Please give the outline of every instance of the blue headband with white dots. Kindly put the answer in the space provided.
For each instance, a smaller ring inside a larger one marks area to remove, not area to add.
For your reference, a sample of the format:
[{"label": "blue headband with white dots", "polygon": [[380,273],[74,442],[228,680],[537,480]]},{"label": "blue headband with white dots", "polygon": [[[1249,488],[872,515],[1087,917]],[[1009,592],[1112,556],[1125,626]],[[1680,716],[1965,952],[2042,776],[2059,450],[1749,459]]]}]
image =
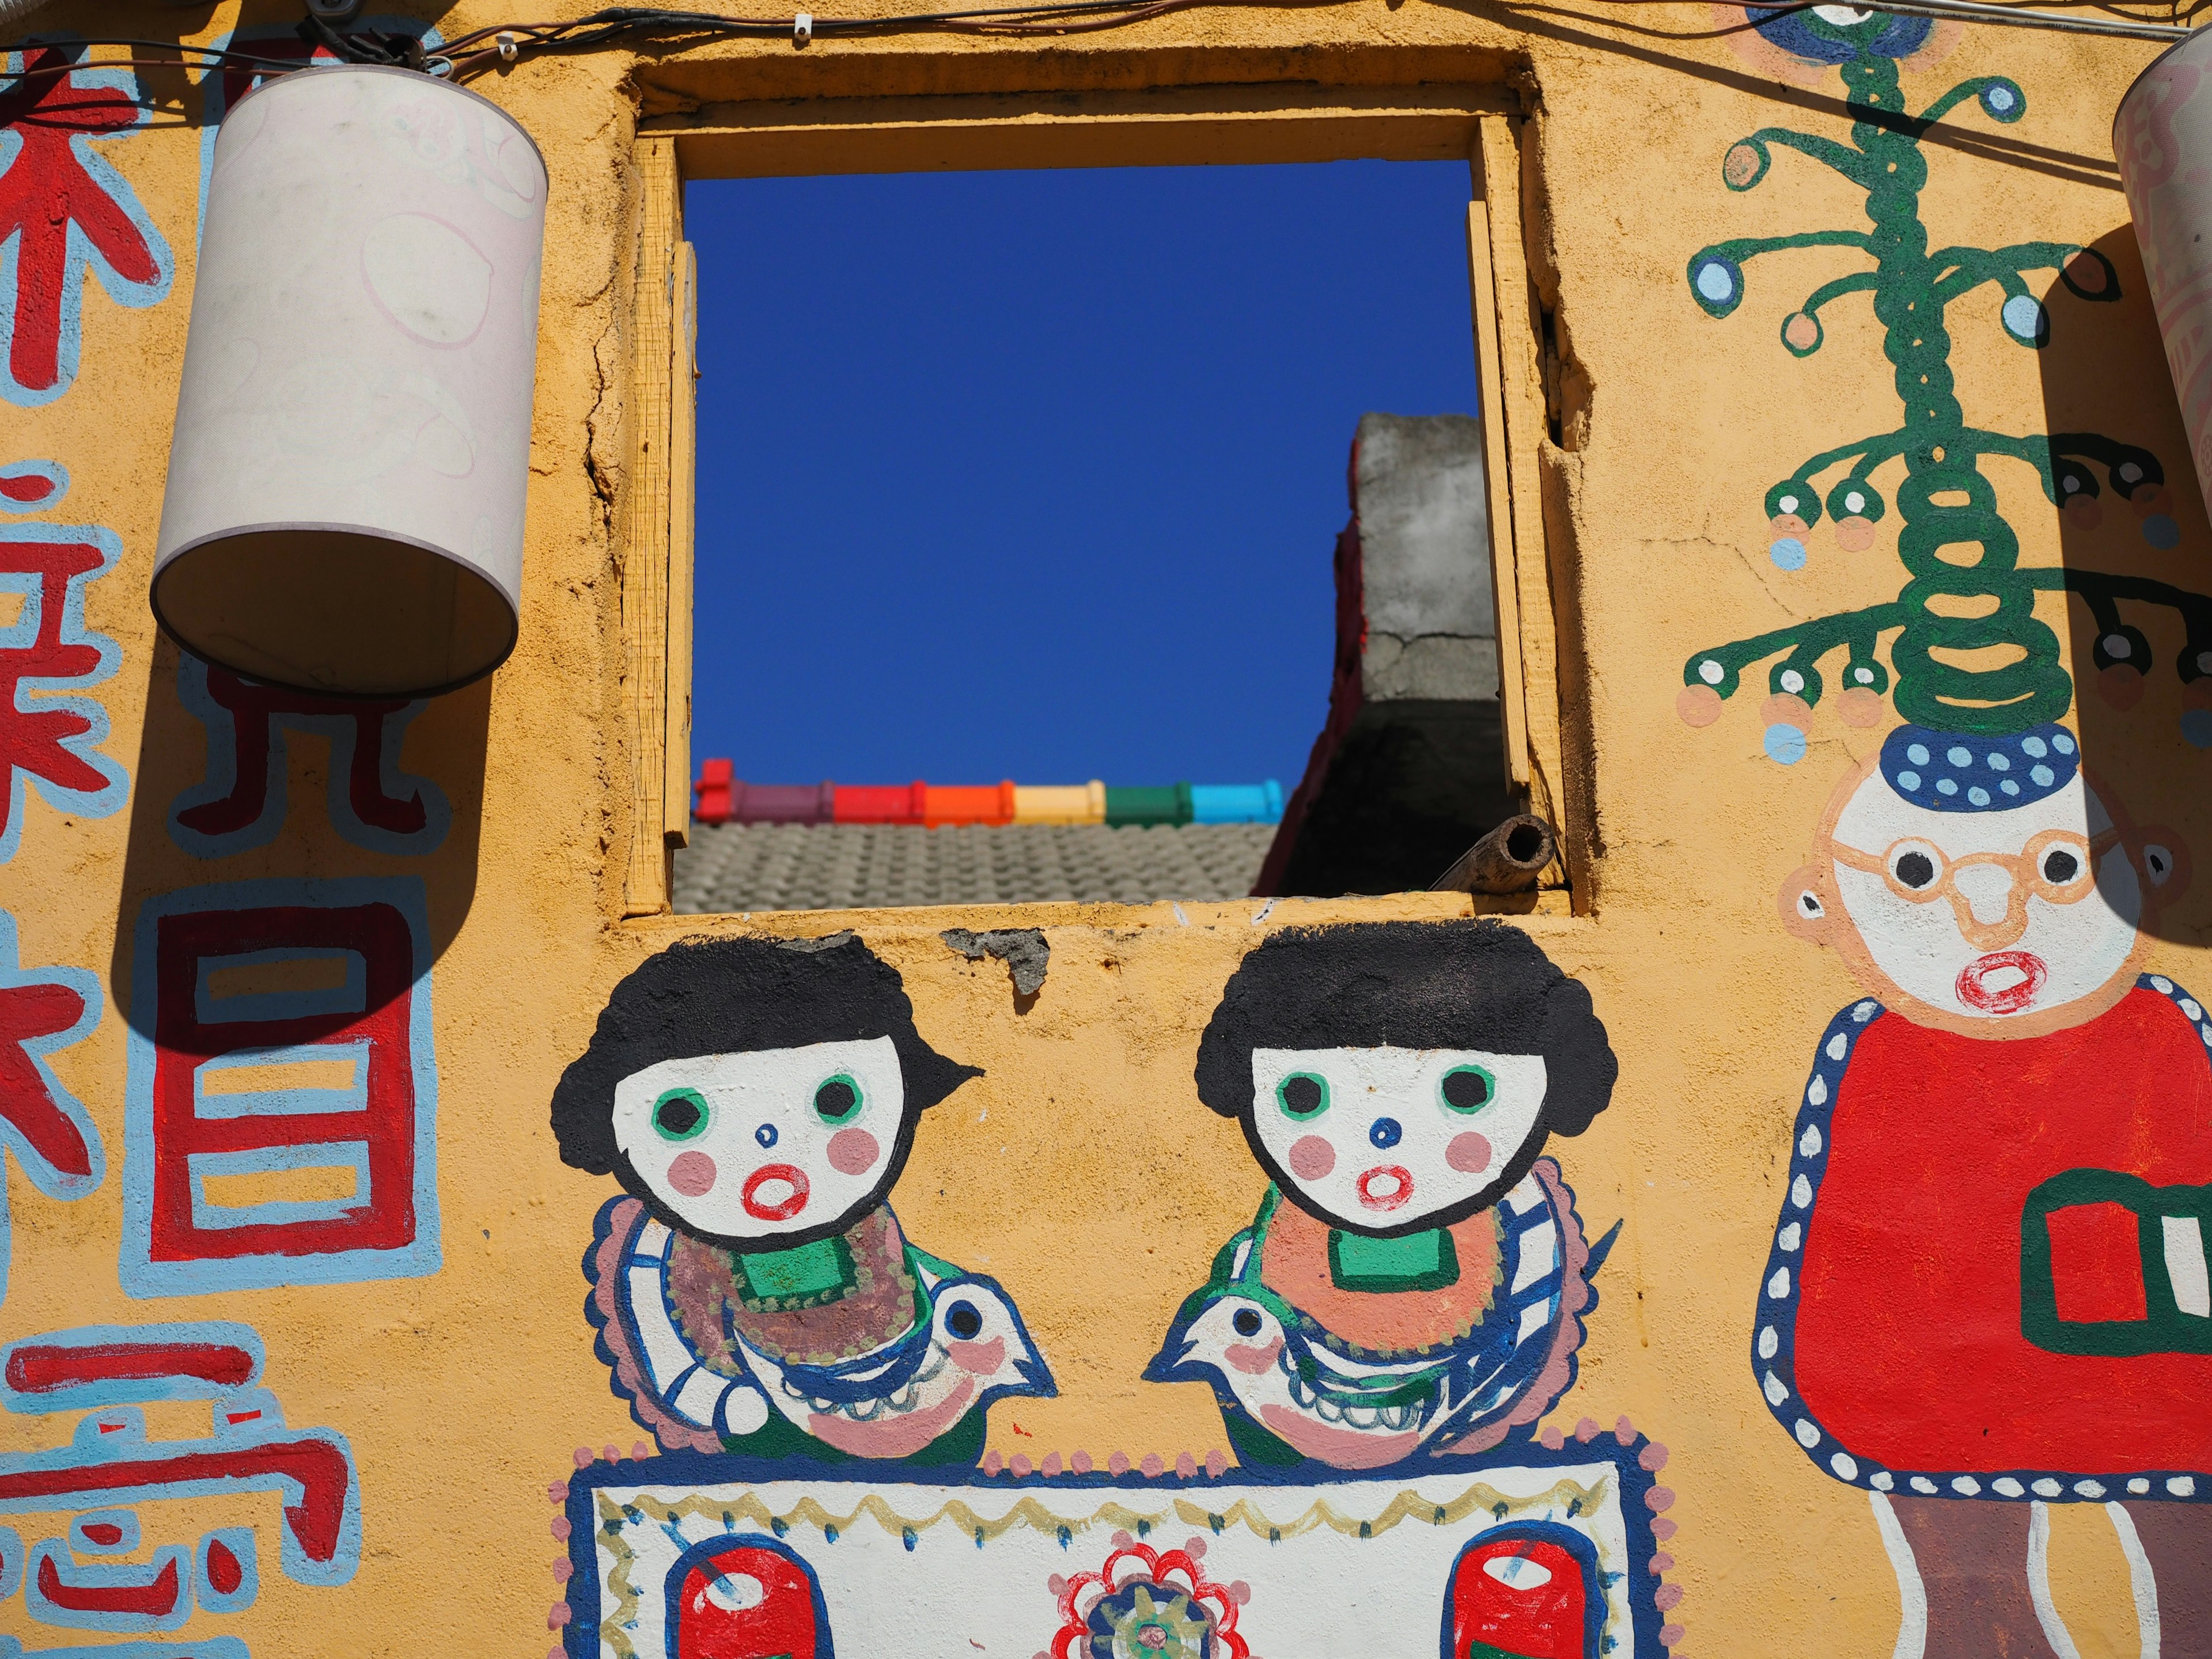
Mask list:
[{"label": "blue headband with white dots", "polygon": [[1885,740],[1879,762],[1882,774],[1898,794],[1911,803],[1937,811],[1962,812],[2001,810],[2030,804],[2058,792],[2074,778],[2078,767],[2078,746],[2074,736],[2056,723],[2045,723],[2026,732],[1992,736],[1941,732],[1912,724],[1899,727]]}]

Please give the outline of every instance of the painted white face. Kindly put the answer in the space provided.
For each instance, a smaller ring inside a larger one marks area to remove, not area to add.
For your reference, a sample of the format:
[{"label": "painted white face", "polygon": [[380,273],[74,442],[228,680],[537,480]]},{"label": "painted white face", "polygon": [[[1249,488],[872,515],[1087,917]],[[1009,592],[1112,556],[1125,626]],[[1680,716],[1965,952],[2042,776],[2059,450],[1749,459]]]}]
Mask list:
[{"label": "painted white face", "polygon": [[1311,1208],[1349,1229],[1369,1231],[1398,1231],[1463,1203],[1495,1182],[1535,1131],[1547,1088],[1546,1064],[1540,1055],[1380,1047],[1292,1050],[1259,1048],[1253,1051],[1254,1121],[1259,1139],[1276,1168]]},{"label": "painted white face", "polygon": [[2104,806],[2078,775],[2053,794],[2027,805],[1976,812],[1939,812],[1901,799],[1878,770],[1862,781],[1838,819],[1831,850],[1838,895],[1875,968],[1908,995],[1950,1016],[1991,1020],[2050,1012],[2099,992],[2127,966],[2143,910],[2142,885]]},{"label": "painted white face", "polygon": [[616,1087],[612,1121],[617,1146],[658,1200],[692,1230],[720,1239],[773,1241],[783,1236],[820,1230],[878,1198],[904,1126],[905,1107],[902,1072],[895,1044],[887,1037],[665,1060],[625,1077]]}]

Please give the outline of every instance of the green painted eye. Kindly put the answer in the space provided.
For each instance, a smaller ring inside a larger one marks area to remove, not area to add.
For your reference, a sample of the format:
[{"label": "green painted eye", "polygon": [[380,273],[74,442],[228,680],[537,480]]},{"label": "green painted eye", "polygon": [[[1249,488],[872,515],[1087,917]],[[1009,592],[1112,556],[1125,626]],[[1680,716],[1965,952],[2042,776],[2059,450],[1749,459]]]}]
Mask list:
[{"label": "green painted eye", "polygon": [[863,1095],[859,1083],[849,1075],[840,1073],[821,1083],[814,1093],[813,1108],[824,1124],[838,1124],[848,1121],[859,1111],[863,1103]]},{"label": "green painted eye", "polygon": [[1315,1073],[1301,1072],[1287,1075],[1277,1085],[1276,1096],[1283,1112],[1295,1120],[1311,1119],[1326,1110],[1329,1103],[1329,1091],[1326,1079]]},{"label": "green painted eye", "polygon": [[1491,1103],[1495,1095],[1495,1078],[1480,1066],[1465,1065],[1453,1068],[1443,1078],[1439,1091],[1444,1105],[1456,1113],[1474,1113]]},{"label": "green painted eye", "polygon": [[663,1093],[655,1103],[652,1115],[653,1127],[664,1140],[680,1141],[694,1139],[706,1129],[711,1112],[704,1097],[692,1088],[677,1088]]}]

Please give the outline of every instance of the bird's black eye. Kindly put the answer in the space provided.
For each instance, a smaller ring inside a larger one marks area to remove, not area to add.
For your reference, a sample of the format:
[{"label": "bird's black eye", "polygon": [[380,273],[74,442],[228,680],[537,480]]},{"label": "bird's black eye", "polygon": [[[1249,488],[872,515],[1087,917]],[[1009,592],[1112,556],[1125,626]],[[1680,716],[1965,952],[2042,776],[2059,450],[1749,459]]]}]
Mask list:
[{"label": "bird's black eye", "polygon": [[1249,1338],[1258,1335],[1262,1327],[1262,1320],[1259,1310],[1248,1307],[1238,1310],[1233,1316],[1231,1323],[1237,1334]]},{"label": "bird's black eye", "polygon": [[972,1304],[963,1301],[951,1305],[945,1315],[945,1325],[949,1333],[957,1339],[963,1340],[973,1340],[981,1333],[983,1322],[980,1313]]},{"label": "bird's black eye", "polygon": [[2045,880],[2053,885],[2064,885],[2075,880],[2080,872],[2081,862],[2074,852],[2062,848],[2055,848],[2046,853],[2043,860],[2042,873]]},{"label": "bird's black eye", "polygon": [[813,1108],[824,1123],[835,1124],[848,1121],[860,1108],[863,1097],[855,1079],[845,1074],[838,1074],[821,1083],[814,1093]]},{"label": "bird's black eye", "polygon": [[1924,852],[1911,849],[1898,856],[1893,867],[1897,880],[1905,887],[1917,891],[1926,888],[1935,880],[1936,872],[1933,860]]},{"label": "bird's black eye", "polygon": [[1280,1107],[1290,1116],[1299,1119],[1310,1118],[1325,1109],[1328,1103],[1328,1089],[1325,1079],[1311,1073],[1296,1073],[1286,1077],[1279,1084],[1276,1092]]},{"label": "bird's black eye", "polygon": [[1477,1110],[1489,1103],[1493,1095],[1494,1079],[1484,1068],[1470,1065],[1455,1067],[1442,1079],[1441,1094],[1445,1104],[1455,1111],[1465,1113]]},{"label": "bird's black eye", "polygon": [[652,1120],[657,1133],[666,1140],[685,1140],[694,1138],[704,1130],[710,1115],[704,1098],[695,1091],[685,1088],[668,1091],[655,1102]]}]

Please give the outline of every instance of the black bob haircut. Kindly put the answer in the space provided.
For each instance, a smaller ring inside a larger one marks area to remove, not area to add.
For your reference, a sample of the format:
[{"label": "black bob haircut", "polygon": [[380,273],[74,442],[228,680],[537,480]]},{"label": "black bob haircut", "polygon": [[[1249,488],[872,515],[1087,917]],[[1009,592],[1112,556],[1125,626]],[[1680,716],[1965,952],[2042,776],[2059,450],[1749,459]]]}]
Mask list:
[{"label": "black bob haircut", "polygon": [[1579,1135],[1609,1103],[1619,1066],[1585,986],[1563,973],[1527,934],[1490,919],[1354,923],[1284,930],[1263,940],[1231,975],[1200,1043],[1194,1073],[1199,1098],[1218,1115],[1240,1118],[1255,1157],[1287,1197],[1297,1201],[1298,1188],[1270,1159],[1254,1123],[1253,1049],[1394,1047],[1541,1055],[1546,1063],[1547,1088],[1535,1132],[1497,1180],[1462,1205],[1398,1228],[1371,1229],[1380,1237],[1450,1224],[1489,1205],[1527,1175],[1549,1133]]},{"label": "black bob haircut", "polygon": [[[564,1163],[592,1174],[611,1174],[672,1228],[694,1231],[658,1202],[618,1149],[611,1124],[616,1088],[629,1074],[667,1060],[889,1037],[899,1055],[907,1112],[877,1191],[895,1182],[911,1149],[913,1113],[936,1104],[981,1071],[937,1054],[919,1035],[900,975],[848,932],[818,939],[705,939],[679,942],[647,960],[615,987],[585,1054],[566,1069],[551,1097],[550,1119]],[[841,1231],[856,1218],[848,1213],[801,1231],[777,1235],[775,1248],[784,1248]]]}]

